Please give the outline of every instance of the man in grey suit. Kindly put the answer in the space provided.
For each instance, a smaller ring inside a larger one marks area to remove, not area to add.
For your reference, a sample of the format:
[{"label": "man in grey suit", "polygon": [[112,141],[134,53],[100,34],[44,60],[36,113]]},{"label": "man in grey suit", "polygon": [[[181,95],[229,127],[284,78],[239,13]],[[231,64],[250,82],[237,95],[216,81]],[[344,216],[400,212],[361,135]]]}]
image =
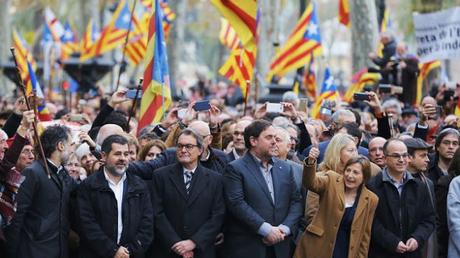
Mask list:
[{"label": "man in grey suit", "polygon": [[278,258],[288,258],[290,253],[290,241],[293,232],[296,232],[298,222],[302,214],[301,196],[296,185],[292,168],[287,162],[272,158],[276,153],[276,130],[269,122],[262,120],[256,120],[247,127],[244,132],[245,143],[248,151],[242,158],[231,162],[224,173],[224,187],[228,213],[225,232],[225,257]]}]

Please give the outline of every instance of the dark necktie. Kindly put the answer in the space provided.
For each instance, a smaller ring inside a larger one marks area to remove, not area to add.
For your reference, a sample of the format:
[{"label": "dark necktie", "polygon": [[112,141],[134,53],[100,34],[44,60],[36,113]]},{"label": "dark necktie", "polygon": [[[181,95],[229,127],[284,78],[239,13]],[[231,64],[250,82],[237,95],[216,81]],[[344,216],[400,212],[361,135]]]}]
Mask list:
[{"label": "dark necktie", "polygon": [[186,171],[184,172],[185,176],[185,186],[187,194],[187,196],[190,192],[191,183],[193,175],[194,174],[190,171]]}]

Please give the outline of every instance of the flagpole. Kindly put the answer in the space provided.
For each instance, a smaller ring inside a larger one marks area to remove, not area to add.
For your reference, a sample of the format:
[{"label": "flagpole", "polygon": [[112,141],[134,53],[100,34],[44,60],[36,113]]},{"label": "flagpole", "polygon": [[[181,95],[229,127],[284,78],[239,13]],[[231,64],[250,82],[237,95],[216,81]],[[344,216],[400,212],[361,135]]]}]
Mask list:
[{"label": "flagpole", "polygon": [[[24,82],[21,77],[19,68],[18,63],[16,58],[15,49],[14,47],[11,47],[10,50],[12,54],[13,60],[15,64],[17,79],[19,83],[19,87],[23,94],[26,105],[28,110],[32,110],[32,108],[28,99]],[[35,119],[32,123],[35,139],[36,137],[37,144],[39,148],[40,155],[42,158],[44,164],[45,170],[48,176],[49,179],[50,177],[50,170],[49,170],[46,158],[44,154],[44,150],[38,132],[37,126],[37,122],[36,117]]]},{"label": "flagpole", "polygon": [[[117,91],[118,90],[120,81],[121,75],[123,71],[123,67],[125,62],[125,53],[126,47],[128,43],[129,37],[130,32],[131,32],[133,17],[137,1],[138,0],[133,0],[133,6],[131,12],[130,20],[129,22],[127,35],[126,35],[122,53],[122,58],[120,63],[120,67],[118,76],[115,91]],[[128,1],[130,0],[126,0]]]},{"label": "flagpole", "polygon": [[129,114],[128,119],[128,123],[127,121],[128,127],[128,134],[129,132],[129,125],[132,117],[136,110],[137,98],[138,100],[139,93],[142,87],[142,84],[144,79],[141,77],[140,79],[139,77],[139,82],[137,86],[135,97],[132,104],[131,111]]}]

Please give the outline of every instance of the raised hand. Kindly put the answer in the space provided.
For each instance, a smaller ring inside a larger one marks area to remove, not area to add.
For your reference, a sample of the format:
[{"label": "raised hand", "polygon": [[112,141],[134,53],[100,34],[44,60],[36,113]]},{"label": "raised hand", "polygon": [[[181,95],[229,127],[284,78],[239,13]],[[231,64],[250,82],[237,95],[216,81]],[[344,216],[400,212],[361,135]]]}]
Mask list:
[{"label": "raised hand", "polygon": [[115,106],[129,100],[126,97],[126,90],[119,90],[115,92],[114,92],[111,98],[108,103],[111,107],[115,107]]}]

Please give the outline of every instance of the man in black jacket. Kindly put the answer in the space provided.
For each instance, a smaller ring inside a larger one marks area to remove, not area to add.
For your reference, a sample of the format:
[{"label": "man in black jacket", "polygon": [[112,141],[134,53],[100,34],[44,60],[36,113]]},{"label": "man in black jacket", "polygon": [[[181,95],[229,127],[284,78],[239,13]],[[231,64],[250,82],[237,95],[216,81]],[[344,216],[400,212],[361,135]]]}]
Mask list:
[{"label": "man in black jacket", "polygon": [[407,170],[409,154],[406,145],[401,140],[395,139],[390,139],[384,145],[383,150],[387,167],[378,175],[369,181],[369,189],[373,191],[379,198],[379,202],[374,220],[369,257],[382,258],[421,258],[422,254],[421,250],[434,229],[435,223],[435,215],[434,208],[429,199],[429,192],[425,185],[420,181],[415,179]]},{"label": "man in black jacket", "polygon": [[48,171],[46,171],[44,163],[40,160],[34,162],[21,173],[26,177],[18,192],[17,199],[17,211],[6,231],[8,253],[10,257],[21,257],[39,258],[44,257],[55,258],[68,257],[68,251],[67,244],[70,225],[69,213],[70,193],[75,189],[76,184],[63,167],[72,152],[70,129],[64,126],[51,126],[46,129],[40,137],[47,162]]},{"label": "man in black jacket", "polygon": [[223,195],[223,185],[221,175],[201,165],[199,159],[203,150],[203,138],[193,130],[185,129],[178,135],[176,152],[177,162],[171,165],[158,169],[153,175],[153,206],[155,214],[155,231],[156,237],[152,247],[153,251],[152,257],[163,258],[186,257],[215,258],[216,254],[214,243],[217,235],[220,231],[224,220],[225,207]]},{"label": "man in black jacket", "polygon": [[83,181],[80,186],[77,199],[79,215],[81,244],[79,256],[83,258],[110,257],[122,258],[127,257],[143,257],[153,238],[153,214],[148,189],[145,182],[134,175],[126,173],[129,160],[128,140],[120,135],[112,135],[104,140],[101,149],[105,164],[100,170]]}]

